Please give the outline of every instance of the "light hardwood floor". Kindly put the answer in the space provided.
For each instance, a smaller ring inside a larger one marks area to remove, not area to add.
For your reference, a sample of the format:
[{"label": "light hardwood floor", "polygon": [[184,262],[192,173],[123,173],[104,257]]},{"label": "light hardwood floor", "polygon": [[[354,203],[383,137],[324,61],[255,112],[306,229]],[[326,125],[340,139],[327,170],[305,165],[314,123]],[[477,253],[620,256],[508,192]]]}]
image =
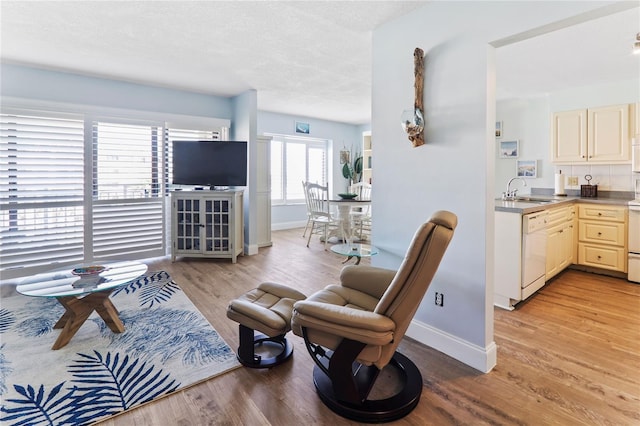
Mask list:
[{"label": "light hardwood floor", "polygon": [[[530,299],[511,312],[495,308],[495,341],[498,347],[498,364],[489,374],[483,374],[445,355],[405,337],[399,349],[415,362],[423,374],[424,387],[420,403],[412,413],[394,424],[405,425],[640,425],[640,286],[624,280],[569,270],[561,274]],[[316,395],[312,381],[313,364],[300,338],[290,333],[289,338],[295,345],[293,360],[270,370],[238,369],[105,421],[105,425],[340,425],[356,424],[334,414],[322,404]],[[274,247],[260,249],[259,255],[240,258],[235,266],[227,260],[159,260],[150,264],[150,270],[167,270],[230,346],[236,349],[238,340],[237,323],[226,319],[226,307],[229,301],[263,281],[273,281],[295,287],[307,295],[336,281],[341,267],[341,258],[329,251],[314,237],[310,248],[306,248],[301,229],[273,232]]]}]

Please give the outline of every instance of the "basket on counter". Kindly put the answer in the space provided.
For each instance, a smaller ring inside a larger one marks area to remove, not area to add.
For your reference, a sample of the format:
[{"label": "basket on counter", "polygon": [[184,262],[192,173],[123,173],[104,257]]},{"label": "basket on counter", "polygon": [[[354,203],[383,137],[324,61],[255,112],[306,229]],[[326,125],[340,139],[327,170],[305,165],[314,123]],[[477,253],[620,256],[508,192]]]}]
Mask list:
[{"label": "basket on counter", "polygon": [[580,196],[584,198],[596,198],[597,196],[597,185],[591,185],[590,182],[592,178],[592,176],[590,175],[586,175],[585,178],[587,180],[587,184],[585,185],[580,185],[581,189],[581,191]]}]

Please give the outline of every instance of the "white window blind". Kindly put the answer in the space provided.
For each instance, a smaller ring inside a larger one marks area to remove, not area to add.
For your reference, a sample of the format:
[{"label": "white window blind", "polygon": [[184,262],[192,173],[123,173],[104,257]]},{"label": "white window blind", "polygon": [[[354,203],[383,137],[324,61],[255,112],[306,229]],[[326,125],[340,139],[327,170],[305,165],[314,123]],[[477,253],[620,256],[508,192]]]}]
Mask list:
[{"label": "white window blind", "polygon": [[134,259],[165,255],[169,246],[168,196],[171,177],[171,140],[186,140],[219,139],[219,132],[209,131],[168,129],[164,127],[131,122],[126,124],[104,120],[91,121],[83,116],[55,112],[9,111],[4,109],[0,115],[0,275],[4,279],[50,270],[53,264],[67,265],[123,258]]},{"label": "white window blind", "polygon": [[[219,131],[182,129],[167,127],[169,128],[165,128],[165,176],[165,181],[168,182],[167,188],[169,188],[173,179],[172,169],[173,155],[173,141],[180,140],[191,140],[195,141],[200,140],[220,140],[220,135]],[[165,222],[166,244],[167,248],[171,246],[171,207],[167,204],[165,209],[167,219]]]},{"label": "white window blind", "polygon": [[173,141],[185,141],[192,140],[190,141],[207,140],[220,140],[220,135],[219,131],[203,130],[177,129],[178,128],[165,128],[165,153],[166,165],[165,169],[166,173],[165,177],[167,182],[171,183],[173,178],[172,173],[173,152],[172,147]]},{"label": "white window blind", "polygon": [[161,127],[101,122],[93,122],[93,171],[92,252],[92,258],[103,259],[137,256],[159,256],[165,254],[164,225],[164,197],[167,182],[163,179],[164,162],[163,151],[164,139]]},{"label": "white window blind", "polygon": [[84,128],[83,120],[77,117],[65,116],[4,114],[0,115],[0,223],[0,271],[4,272],[19,268],[32,268],[57,262],[65,263],[83,260],[83,230]]},{"label": "white window blind", "polygon": [[304,195],[302,181],[316,182],[323,185],[327,185],[327,141],[318,139],[280,136],[274,135],[271,144],[271,181],[272,187],[271,191],[272,203],[277,204],[304,202]]}]

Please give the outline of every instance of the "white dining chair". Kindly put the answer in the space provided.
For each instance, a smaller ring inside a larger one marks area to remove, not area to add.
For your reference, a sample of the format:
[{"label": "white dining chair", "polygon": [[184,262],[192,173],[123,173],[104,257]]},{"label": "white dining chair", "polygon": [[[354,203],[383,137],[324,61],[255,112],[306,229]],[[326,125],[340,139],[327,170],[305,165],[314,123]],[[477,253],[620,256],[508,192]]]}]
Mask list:
[{"label": "white dining chair", "polygon": [[[352,222],[355,230],[356,230],[358,238],[362,240],[370,240],[371,236],[371,226],[372,222],[371,209],[371,204],[369,203],[361,207],[352,208],[351,212]],[[351,185],[349,189],[351,193],[358,194],[356,199],[371,201],[371,195],[372,185],[365,182],[358,182]]]},{"label": "white dining chair", "polygon": [[[308,248],[312,234],[322,234],[324,239],[325,251],[330,230],[336,230],[341,222],[331,214],[329,201],[328,186],[324,186],[314,183],[307,182],[303,183],[305,191],[305,198],[307,203],[308,219],[308,223],[311,227],[307,242]],[[306,234],[307,228],[304,229]]]}]

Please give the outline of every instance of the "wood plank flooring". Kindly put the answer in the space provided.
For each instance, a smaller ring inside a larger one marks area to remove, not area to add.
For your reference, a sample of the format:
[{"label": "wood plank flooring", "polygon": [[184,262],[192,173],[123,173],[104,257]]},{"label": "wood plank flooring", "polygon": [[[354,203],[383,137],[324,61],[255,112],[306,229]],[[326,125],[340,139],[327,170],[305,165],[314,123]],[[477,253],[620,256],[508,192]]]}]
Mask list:
[{"label": "wood plank flooring", "polygon": [[[491,373],[484,374],[406,337],[399,349],[415,362],[423,374],[424,387],[420,403],[410,415],[394,423],[398,425],[640,425],[640,285],[614,278],[567,270],[512,312],[495,308],[495,341],[498,347],[498,364]],[[316,396],[312,381],[313,363],[299,337],[289,334],[296,351],[291,361],[270,370],[238,369],[105,421],[103,425],[345,425],[356,424],[334,414],[324,406]],[[342,265],[340,257],[329,251],[314,236],[311,246],[306,248],[301,229],[273,232],[274,245],[251,257],[241,257],[235,265],[226,260],[157,260],[150,264],[149,270],[166,270],[227,342],[236,350],[238,339],[237,323],[226,319],[226,307],[229,301],[263,281],[273,281],[288,285],[308,294],[336,281]]]}]

